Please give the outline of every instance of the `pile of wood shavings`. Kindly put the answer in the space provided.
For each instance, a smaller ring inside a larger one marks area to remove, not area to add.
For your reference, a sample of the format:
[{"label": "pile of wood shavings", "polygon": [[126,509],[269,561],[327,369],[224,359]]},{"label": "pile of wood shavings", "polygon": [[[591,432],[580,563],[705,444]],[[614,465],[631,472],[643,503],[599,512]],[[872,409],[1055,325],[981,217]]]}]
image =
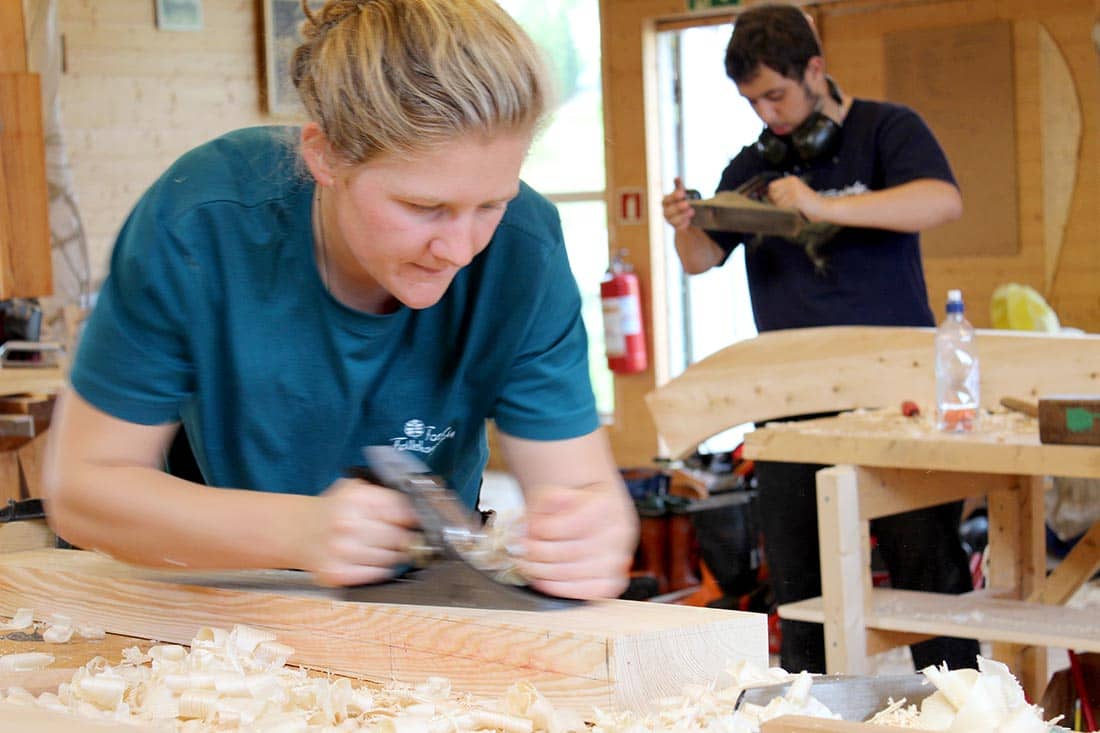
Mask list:
[{"label": "pile of wood shavings", "polygon": [[[76,624],[70,617],[60,614],[53,614],[48,621],[36,624],[32,608],[19,608],[10,622],[0,624],[0,632],[18,632],[27,635],[27,638],[39,638],[47,643],[62,644],[69,642],[75,635],[88,639],[100,639],[105,637],[105,632],[102,628]],[[43,652],[0,654],[0,672],[30,672],[46,668],[54,662],[54,655]]]},{"label": "pile of wood shavings", "polygon": [[[628,712],[609,713],[597,710],[593,718],[592,733],[646,733],[662,731],[711,731],[715,733],[757,733],[763,722],[786,715],[797,715],[836,719],[840,718],[809,694],[814,679],[807,671],[793,676],[778,667],[763,671],[741,662],[726,670],[731,680],[728,686],[686,686],[682,695],[659,701],[656,712],[648,714]],[[748,687],[786,682],[794,679],[785,695],[775,697],[764,706],[747,703],[735,711],[735,706],[742,690]]]},{"label": "pile of wood shavings", "polygon": [[1061,717],[1044,722],[1042,708],[1027,703],[1021,686],[1005,664],[978,657],[978,670],[964,669],[950,671],[945,667],[929,667],[921,671],[936,688],[935,692],[923,700],[919,707],[900,701],[892,704],[870,719],[868,723],[905,728],[944,731],[951,733],[1048,733]]},{"label": "pile of wood shavings", "polygon": [[[0,702],[37,706],[85,718],[135,723],[180,733],[325,733],[343,731],[371,731],[375,733],[459,733],[469,731],[500,731],[504,733],[642,733],[670,731],[705,731],[717,733],[756,733],[763,722],[785,715],[838,718],[811,695],[813,677],[805,672],[793,676],[778,667],[762,671],[741,661],[728,669],[721,684],[685,686],[681,695],[657,701],[650,713],[594,710],[587,723],[571,711],[558,710],[528,682],[515,683],[495,704],[453,691],[448,680],[438,676],[418,685],[354,686],[351,679],[313,676],[299,668],[285,666],[294,649],[278,642],[272,633],[238,625],[231,630],[202,628],[187,647],[167,644],[152,646],[146,654],[136,647],[128,648],[117,666],[97,656],[57,690],[36,697],[18,687],[0,693]],[[962,733],[1048,733],[1053,722],[1043,722],[1041,709],[1026,703],[1019,684],[1003,664],[979,658],[979,671],[929,668],[922,671],[937,689],[919,706],[895,702],[869,721],[881,725]],[[734,709],[743,688],[790,681],[787,693],[763,706],[746,704]]]},{"label": "pile of wood shavings", "polygon": [[136,646],[126,650],[120,663],[112,666],[102,657],[94,658],[56,691],[35,696],[19,688],[10,688],[0,699],[8,703],[32,705],[85,718],[144,724],[182,733],[218,733],[225,731],[280,733],[326,733],[340,731],[374,731],[378,733],[450,733],[460,731],[492,730],[507,733],[565,733],[585,730],[583,722],[555,709],[530,684],[514,684],[499,705],[491,706],[452,691],[448,679],[432,678],[417,686],[392,684],[383,688],[355,687],[351,679],[311,676],[303,669],[285,666],[294,649],[277,641],[272,633],[238,625],[230,631],[204,627],[191,642],[191,648],[168,644],[153,646],[144,654]]}]

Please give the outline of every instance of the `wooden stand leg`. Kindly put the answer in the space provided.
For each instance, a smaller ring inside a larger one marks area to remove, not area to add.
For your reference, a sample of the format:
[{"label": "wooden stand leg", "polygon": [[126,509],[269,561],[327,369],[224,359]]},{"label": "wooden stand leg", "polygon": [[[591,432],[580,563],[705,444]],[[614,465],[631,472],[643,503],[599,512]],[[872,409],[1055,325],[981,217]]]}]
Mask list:
[{"label": "wooden stand leg", "polygon": [[817,496],[827,672],[832,673],[846,673],[859,674],[867,672],[867,647],[865,627],[865,615],[870,602],[869,537],[869,523],[860,519],[857,470],[850,466],[834,466],[817,472]]},{"label": "wooden stand leg", "polygon": [[[1041,587],[1045,576],[1045,546],[1043,492],[1046,485],[1041,477],[1021,477],[1016,490],[991,492],[989,496],[989,585],[993,588],[1010,590],[1015,598],[1024,599]],[[1045,648],[1037,648],[1001,643],[993,643],[993,658],[1008,664],[1019,680],[1030,700],[1037,701],[1045,688],[1047,677]]]}]

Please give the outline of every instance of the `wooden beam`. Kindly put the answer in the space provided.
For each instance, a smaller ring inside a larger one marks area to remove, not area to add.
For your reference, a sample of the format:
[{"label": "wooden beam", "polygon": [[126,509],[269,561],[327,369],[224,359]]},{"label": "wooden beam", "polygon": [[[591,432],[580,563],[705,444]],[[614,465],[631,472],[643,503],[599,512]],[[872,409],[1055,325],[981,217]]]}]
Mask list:
[{"label": "wooden beam", "polygon": [[624,601],[602,601],[560,611],[526,612],[360,603],[339,600],[339,591],[316,588],[305,573],[282,571],[202,574],[138,569],[88,551],[44,550],[0,555],[0,615],[12,615],[18,607],[32,607],[38,617],[61,612],[79,622],[104,628],[107,632],[187,644],[200,627],[242,624],[270,630],[296,650],[290,663],[376,681],[421,681],[432,675],[446,675],[458,690],[499,698],[516,680],[530,680],[553,704],[587,714],[595,706],[611,710],[645,710],[651,701],[681,693],[685,684],[711,682],[737,659],[767,667],[766,615],[713,609]]},{"label": "wooden beam", "polygon": [[0,203],[4,208],[0,215],[9,219],[1,232],[10,238],[0,241],[0,254],[7,260],[2,269],[4,280],[0,282],[0,298],[49,296],[53,290],[45,154],[45,143],[39,78],[37,74],[21,73],[0,73],[0,120],[3,124],[0,134],[0,165],[3,169],[5,199]]},{"label": "wooden beam", "polygon": [[1100,521],[1097,521],[1076,543],[1072,549],[1054,569],[1037,591],[1028,596],[1028,600],[1040,603],[1059,605],[1067,603],[1077,590],[1100,569]]},{"label": "wooden beam", "polygon": [[882,726],[865,723],[800,716],[787,715],[772,719],[761,724],[761,733],[886,733],[894,731],[904,730],[891,726]]},{"label": "wooden beam", "polygon": [[147,725],[136,725],[129,723],[106,722],[77,717],[43,708],[31,707],[24,705],[0,702],[0,720],[4,721],[5,730],[14,730],[26,733],[71,733],[76,730],[86,733],[135,733],[163,731],[163,727],[151,722]]},{"label": "wooden beam", "polygon": [[[1093,611],[1023,602],[1015,599],[999,598],[982,591],[954,596],[950,595],[882,588],[875,588],[871,595],[871,607],[864,618],[867,628],[937,636],[953,636],[1028,646],[1043,646],[1100,652],[1100,622]],[[780,618],[824,623],[823,601],[820,597],[779,606]]]},{"label": "wooden beam", "polygon": [[[57,538],[44,520],[22,520],[12,522],[0,523],[0,553],[17,552],[56,547]],[[0,500],[6,503],[7,499],[0,493]],[[4,685],[0,684],[0,690]]]},{"label": "wooden beam", "polygon": [[12,368],[0,369],[0,396],[4,396],[31,393],[55,394],[61,390],[65,383],[65,376],[61,367],[45,367],[43,368]]},{"label": "wooden beam", "polygon": [[[927,328],[842,326],[774,331],[734,344],[693,365],[672,381],[644,397],[672,457],[681,457],[695,449],[700,442],[724,430],[746,422],[763,421],[793,415],[864,408],[898,408],[903,400],[915,400],[928,415],[934,410],[934,329]],[[980,330],[975,342],[982,362],[982,406],[996,409],[1002,396],[1032,399],[1043,394],[1100,391],[1100,336],[1072,337],[1033,333]]]},{"label": "wooden beam", "polygon": [[23,0],[0,0],[0,73],[11,72],[25,72],[27,68],[25,31],[23,12]]}]

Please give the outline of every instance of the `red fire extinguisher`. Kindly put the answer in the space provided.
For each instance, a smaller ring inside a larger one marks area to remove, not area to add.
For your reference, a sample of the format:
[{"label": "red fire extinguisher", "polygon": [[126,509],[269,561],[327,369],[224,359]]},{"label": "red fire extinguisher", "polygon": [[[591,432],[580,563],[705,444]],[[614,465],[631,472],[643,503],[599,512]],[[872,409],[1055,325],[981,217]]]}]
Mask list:
[{"label": "red fire extinguisher", "polygon": [[627,250],[621,250],[614,256],[601,285],[601,294],[607,359],[609,368],[617,374],[631,374],[644,371],[647,367],[647,354],[641,307],[639,282],[630,265],[623,260]]}]

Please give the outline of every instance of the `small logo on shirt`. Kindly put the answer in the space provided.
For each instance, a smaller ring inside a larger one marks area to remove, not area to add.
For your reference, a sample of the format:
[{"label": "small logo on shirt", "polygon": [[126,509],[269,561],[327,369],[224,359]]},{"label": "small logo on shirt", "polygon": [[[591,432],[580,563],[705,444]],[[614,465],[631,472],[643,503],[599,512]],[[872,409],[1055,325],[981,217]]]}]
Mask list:
[{"label": "small logo on shirt", "polygon": [[827,197],[835,197],[856,195],[865,193],[871,190],[863,183],[858,181],[842,189],[830,189],[818,191],[819,195]]},{"label": "small logo on shirt", "polygon": [[403,435],[398,437],[391,438],[391,444],[395,449],[403,451],[411,451],[426,455],[432,454],[442,442],[455,436],[455,430],[449,426],[440,428],[434,425],[428,425],[422,420],[414,418],[406,421],[402,429]]}]

